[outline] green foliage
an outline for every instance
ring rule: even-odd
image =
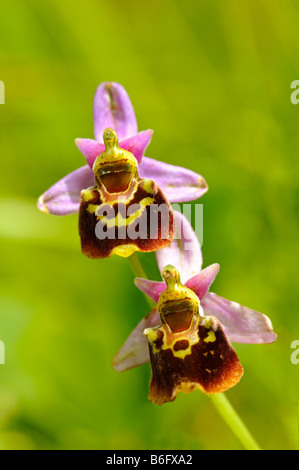
[[[151,128],[155,131],[146,155],[166,162],[184,166],[205,175],[210,190],[199,202],[204,204],[204,266],[219,261],[221,268],[212,290],[225,297],[267,314],[272,321],[279,340],[273,345],[234,345],[246,372],[242,382],[226,394],[263,449],[293,449],[297,447],[298,366],[292,364],[290,344],[299,337],[298,294],[298,134],[299,107],[290,103],[290,83],[299,77],[299,5],[291,0],[219,0],[150,2],[86,0],[82,3],[65,0],[14,0],[1,3],[0,28],[1,79],[5,84],[5,105],[0,105],[0,208],[1,264],[0,303],[0,339],[5,343],[6,365],[0,365],[0,449],[237,449],[241,447],[218,415],[207,397],[197,391],[189,395],[180,394],[174,403],[156,407],[147,400],[150,373],[149,364],[119,375],[111,368],[111,359],[131,330],[148,311],[144,296],[135,288],[129,264],[122,258],[99,261],[89,260],[80,254],[76,215],[60,218],[40,213],[36,208],[36,198],[61,177],[86,163],[74,144],[75,137],[93,137],[92,102],[95,89],[100,82],[110,80],[119,82],[126,88],[134,105],[140,130]],[[148,255],[145,266],[149,277],[159,280],[153,257]]]

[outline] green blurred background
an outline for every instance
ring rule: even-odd
[[[5,343],[6,365],[0,365],[0,449],[243,449],[241,445],[219,416],[208,398],[198,391],[188,395],[180,394],[175,402],[158,407],[148,402],[149,364],[118,375],[111,366],[112,358],[137,322],[148,312],[147,302],[133,284],[133,273],[127,260],[116,257],[102,261],[90,260],[81,255],[77,230],[77,216],[57,217],[40,213],[36,208],[36,198],[61,177],[86,163],[74,144],[75,137],[93,137],[92,102],[97,85],[103,81],[118,81],[126,88],[134,105],[140,130],[153,128],[154,134],[147,156],[189,168],[205,176],[210,190],[199,202],[204,204],[204,267],[217,261],[222,266],[212,290],[225,297],[267,314],[272,321],[279,340],[273,345],[234,345],[246,372],[242,381],[226,394],[263,449],[295,449],[298,445],[298,413],[299,367],[290,362],[291,342],[299,338],[298,295],[298,193],[299,107],[290,103],[291,82],[299,78],[299,2],[287,0],[212,0],[189,1],[170,0],[145,2],[115,0],[74,2],[69,0],[12,0],[1,3],[0,26],[0,78],[6,84],[6,104],[0,106],[0,196],[1,275],[0,292],[0,339]],[[149,277],[158,280],[154,255],[142,256]]]

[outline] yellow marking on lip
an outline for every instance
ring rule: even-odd
[[[148,340],[152,343],[156,340],[158,336],[155,330],[156,329],[148,328],[144,330],[143,334],[146,336],[147,336]]]
[[[113,249],[112,254],[115,254],[122,257],[126,258],[130,256],[136,251],[140,251],[136,245],[130,244],[125,244],[127,245],[122,245],[117,247]]]
[[[98,206],[97,204],[89,204],[87,208],[87,211],[91,213],[91,214],[95,213],[96,210]]]
[[[214,342],[216,341],[216,337],[215,334],[211,329],[209,332],[208,330],[208,334],[207,336],[204,340],[204,342],[208,343],[209,342]]]
[[[180,358],[184,359],[187,354],[191,354],[191,346],[188,340],[188,348],[181,350],[177,350],[177,351],[172,348],[174,347],[171,347],[173,355],[176,357],[180,357]],[[184,339],[186,339],[185,337]]]
[[[154,198],[148,197],[143,199],[138,203],[141,207],[132,214],[131,214],[126,218],[123,217],[122,214],[118,213],[113,224],[113,219],[108,220],[107,225],[110,229],[110,227],[115,225],[119,227],[127,226],[134,220],[142,215],[146,208],[148,206],[154,202]]]
[[[115,226],[120,227],[128,226],[134,220],[142,215],[146,208],[148,206],[154,202],[154,198],[148,197],[143,199],[138,203],[141,207],[132,214],[125,218],[119,211],[116,216],[116,217],[108,219],[106,216],[102,215],[97,216],[97,220],[101,220],[106,224],[108,228],[110,228]],[[99,205],[89,204],[87,208],[88,212],[95,213]],[[109,203],[108,205],[113,209],[113,205],[112,207]]]
[[[145,330],[144,333],[147,337],[153,348],[153,353],[157,353],[161,350],[156,347],[154,342],[159,337],[155,330],[163,331],[164,334],[163,337],[161,349],[164,350],[171,349],[173,355],[180,358],[184,359],[186,356],[191,354],[191,350],[193,345],[199,343],[200,339],[198,335],[198,324],[200,320],[198,316],[195,321],[193,320],[188,330],[181,332],[173,333],[170,329],[167,324],[163,324],[159,327],[152,329],[150,328]],[[188,340],[188,348],[181,350],[174,350],[174,346],[176,342],[182,340]]]
[[[87,201],[91,200],[94,196],[93,192],[88,189],[84,190],[82,190],[81,193],[82,198],[83,196],[84,201],[89,202]]]
[[[152,194],[154,193],[154,182],[152,180],[148,179],[144,179],[142,183],[143,188],[147,193]]]

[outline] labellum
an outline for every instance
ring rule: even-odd
[[[132,153],[118,147],[118,139],[114,129],[108,128],[104,131],[103,138],[106,150],[97,157],[93,166],[95,185],[81,192],[81,199],[79,213],[79,229],[82,253],[91,258],[105,258],[115,254],[126,258],[136,251],[147,252],[155,251],[166,246],[173,240],[174,234],[172,209],[166,196],[154,181],[139,177],[136,159]]]
[[[181,284],[178,272],[173,266],[168,265],[164,269],[162,274],[167,286],[166,290],[160,295],[158,305],[161,321],[161,326],[146,329],[144,333],[148,340],[152,373],[149,398],[154,404],[162,405],[175,399],[179,391],[186,393],[199,389],[208,394],[224,392],[229,388],[237,384],[243,375],[243,369],[235,352],[227,338],[220,322],[214,316],[205,316],[198,298],[194,292]]]

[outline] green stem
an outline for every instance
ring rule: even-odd
[[[132,269],[135,276],[140,278],[147,279],[146,273],[145,272],[143,268],[137,253],[135,251],[128,259],[130,263]],[[157,304],[149,297],[144,293],[145,298],[151,309]]]
[[[128,259],[129,261],[132,269],[135,276],[138,277],[145,279],[147,279],[146,273],[145,272],[143,268],[137,253],[135,251]]]
[[[245,425],[227,398],[222,392],[217,394],[209,395],[215,407],[223,419],[230,428],[231,430],[247,450],[261,450],[261,449]]]
[[[261,450],[259,446],[241,419],[227,398],[223,393],[209,395],[210,398],[220,415],[235,435],[247,450]],[[140,277],[144,279],[148,279],[137,254],[136,252],[129,257],[129,259],[132,269],[136,277]],[[155,307],[155,302],[145,294],[145,297],[151,308]]]

